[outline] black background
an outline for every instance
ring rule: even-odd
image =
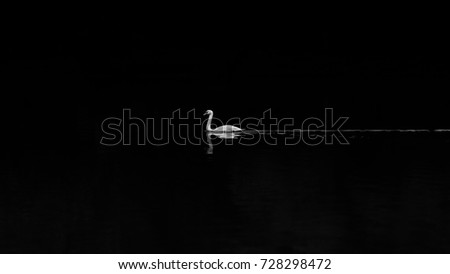
[[[217,248],[235,234],[223,223],[220,231],[206,231],[203,216],[194,217],[183,233],[175,229],[180,225],[170,214],[183,207],[183,192],[193,199],[208,196],[187,211],[192,213],[228,197],[222,188],[201,183],[193,190],[184,186],[172,195],[164,194],[171,187],[166,175],[186,171],[185,161],[191,161],[185,154],[179,159],[170,159],[162,149],[146,148],[157,156],[148,158],[142,148],[134,146],[107,151],[99,145],[101,120],[111,116],[120,117],[123,108],[130,108],[136,117],[169,117],[174,109],[195,110],[201,115],[206,109],[213,109],[222,120],[233,117],[260,117],[263,111],[271,108],[274,116],[302,119],[312,116],[323,117],[324,108],[333,107],[336,115],[351,117],[345,128],[364,129],[428,129],[449,128],[449,60],[447,34],[436,27],[340,28],[332,25],[321,28],[292,23],[268,28],[264,25],[238,30],[203,26],[201,30],[181,23],[172,25],[137,19],[130,16],[95,16],[89,19],[41,16],[12,19],[5,33],[6,57],[2,72],[4,80],[2,107],[3,112],[4,182],[1,201],[3,236],[1,251],[17,253],[102,253],[239,252],[448,252],[448,247],[437,243],[448,243],[448,220],[431,224],[442,226],[434,238],[421,238],[409,230],[408,237],[395,244],[389,244],[390,232],[374,237],[386,241],[384,245],[371,246],[371,240],[359,246],[359,238],[352,238],[352,242],[329,248],[322,242],[312,247],[294,248],[288,244],[263,246],[259,248],[231,248],[240,244],[230,240],[226,248]],[[153,201],[148,205],[152,213],[144,216],[147,221],[144,225],[138,221],[140,215],[149,213],[136,205],[124,209],[119,201],[122,194],[130,201],[143,199],[147,192]],[[141,189],[145,176],[135,170],[146,171],[148,176],[159,177],[159,184]],[[184,178],[186,184],[195,185],[203,169],[199,167]],[[433,164],[439,164],[446,154],[428,154],[424,148],[417,157],[433,157]],[[216,204],[219,213],[234,221],[233,210]],[[402,168],[386,164],[384,174],[393,174]],[[439,197],[446,201],[449,188],[443,188]],[[402,143],[400,136],[393,147],[385,148],[389,153]],[[208,245],[206,239],[217,239],[214,234],[222,237]],[[433,151],[448,151],[448,145],[440,150],[437,144]],[[380,147],[370,143],[369,150],[375,151]],[[423,240],[413,244],[409,239],[418,237]],[[401,227],[422,226],[405,222]],[[435,142],[435,137],[428,137],[428,144]],[[448,177],[441,175],[439,180],[444,182]],[[383,183],[399,180],[391,177]],[[442,218],[441,213],[436,213],[435,219]],[[356,165],[354,169],[366,172]]]

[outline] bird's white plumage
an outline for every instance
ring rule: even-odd
[[[209,132],[235,132],[242,131],[242,129],[238,127],[230,125],[226,125],[218,127],[214,129],[211,128],[211,123],[213,115],[213,111],[212,110],[208,110],[205,112],[205,116],[207,114],[209,115],[207,124],[206,129]]]
[[[230,125],[223,125],[225,126],[221,126],[214,129],[211,131],[218,132],[229,132],[235,131],[239,131],[243,130],[238,127]]]

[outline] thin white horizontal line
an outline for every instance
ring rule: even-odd
[[[243,130],[242,133],[284,133],[307,132],[360,132],[450,132],[450,129],[437,129],[433,130],[427,129],[352,129],[330,130],[319,130],[321,129],[309,130],[296,129],[292,130]],[[235,132],[238,133],[240,132]]]

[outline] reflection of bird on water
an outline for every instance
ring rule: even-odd
[[[208,145],[207,154],[213,154],[213,145],[211,141],[211,138],[212,136],[217,137],[221,139],[234,139],[240,136],[239,132],[235,133],[234,132],[216,133],[209,132],[207,133],[207,137]]]

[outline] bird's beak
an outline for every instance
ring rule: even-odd
[[[209,113],[206,112],[202,115],[207,115]]]

